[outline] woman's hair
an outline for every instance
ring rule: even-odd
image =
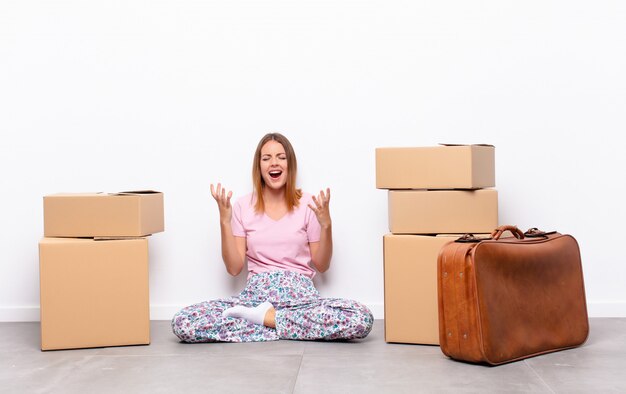
[[[281,144],[285,150],[287,160],[288,174],[285,187],[285,198],[287,205],[289,211],[293,211],[294,208],[299,206],[299,201],[302,195],[301,189],[296,189],[297,161],[294,149],[288,139],[280,133],[268,133],[258,143],[255,153],[253,162],[252,175],[254,189],[256,197],[256,201],[254,209],[258,213],[264,212],[265,208],[263,196],[263,190],[266,185],[260,171],[261,151],[262,147],[269,141],[273,140]]]

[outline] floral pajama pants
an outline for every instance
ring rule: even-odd
[[[238,342],[271,341],[281,339],[314,340],[358,339],[366,337],[371,330],[373,323],[373,315],[367,307],[355,301],[336,298],[321,298],[311,279],[301,274],[288,271],[272,271],[253,275],[248,280],[245,288],[238,296],[199,303],[184,308],[172,318],[172,327],[174,334],[184,342]],[[242,318],[222,317],[222,311],[236,305],[251,307],[256,306],[267,300],[276,308],[276,329],[252,323]]]

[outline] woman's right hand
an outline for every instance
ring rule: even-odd
[[[232,206],[230,200],[232,196],[232,190],[226,193],[226,189],[221,187],[221,183],[218,183],[216,189],[212,183],[210,186],[212,196],[216,201],[218,205],[220,216],[220,221],[230,223],[232,216]]]
[[[232,219],[232,206],[230,200],[232,196],[232,191],[227,193],[219,182],[216,189],[213,184],[210,185],[211,193],[218,205],[220,216],[220,228],[221,234],[222,256],[224,262],[228,273],[234,276],[238,275],[242,270],[245,262],[246,244],[246,237],[235,237],[232,232],[231,217]]]

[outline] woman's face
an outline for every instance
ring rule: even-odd
[[[285,186],[287,180],[288,170],[287,157],[283,145],[276,141],[270,140],[263,145],[261,149],[260,169],[261,175],[267,187],[274,189],[279,189]]]

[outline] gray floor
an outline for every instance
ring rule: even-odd
[[[0,323],[0,392],[5,393],[194,393],[198,392],[235,393],[357,393],[476,392],[589,393],[626,392],[626,319],[595,318],[590,320],[591,332],[588,342],[581,348],[546,355],[497,367],[489,367],[465,364],[446,359],[436,346],[385,344],[383,322],[378,319],[370,336],[363,341],[336,343],[285,341],[238,344],[182,344],[170,333],[169,322],[152,321],[152,345],[141,346],[43,352],[39,349],[39,323]]]

